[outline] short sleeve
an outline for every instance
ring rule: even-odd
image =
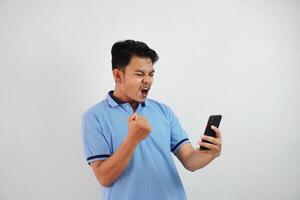
[[[173,110],[169,109],[170,131],[171,129],[171,152],[174,154],[183,144],[188,143],[189,143],[189,140],[187,134],[182,127],[178,119],[172,111]]]
[[[96,115],[92,112],[87,112],[82,115],[82,123],[81,128],[83,143],[84,151],[84,155],[87,162],[89,165],[92,161],[99,160],[104,160],[108,158],[111,155],[110,146],[107,139],[104,134],[100,124],[100,122]]]

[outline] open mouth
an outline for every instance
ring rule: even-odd
[[[143,97],[147,97],[148,93],[150,89],[150,87],[143,87],[141,90],[141,94]]]

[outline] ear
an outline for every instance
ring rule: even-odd
[[[115,68],[114,70],[113,68],[113,74],[115,81],[115,83],[120,83],[122,80],[122,71],[119,69]]]

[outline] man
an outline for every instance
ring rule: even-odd
[[[202,140],[197,143],[209,149],[209,150],[194,149],[190,143],[186,134],[172,110],[167,105],[146,98],[153,82],[154,70],[153,65],[158,59],[157,53],[142,42],[131,40],[126,40],[114,43],[111,50],[113,76],[115,80],[115,90],[109,92],[106,99],[95,105],[83,114],[82,131],[85,157],[102,187],[103,199],[110,200],[181,200],[186,199],[186,195],[171,154],[175,154],[185,168],[191,171],[197,170],[205,166],[220,155],[222,142],[219,128],[211,127],[216,133],[216,138],[206,136],[202,136]],[[212,143],[203,142],[203,140],[208,141]]]

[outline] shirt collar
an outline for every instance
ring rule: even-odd
[[[127,103],[129,102],[126,102],[122,101],[113,95],[113,92],[115,91],[112,90],[108,92],[107,96],[106,100],[107,99],[109,104],[111,105],[109,106],[116,107],[123,104]],[[144,106],[142,107],[146,106],[146,102],[147,100],[143,102],[141,102],[141,106]]]

